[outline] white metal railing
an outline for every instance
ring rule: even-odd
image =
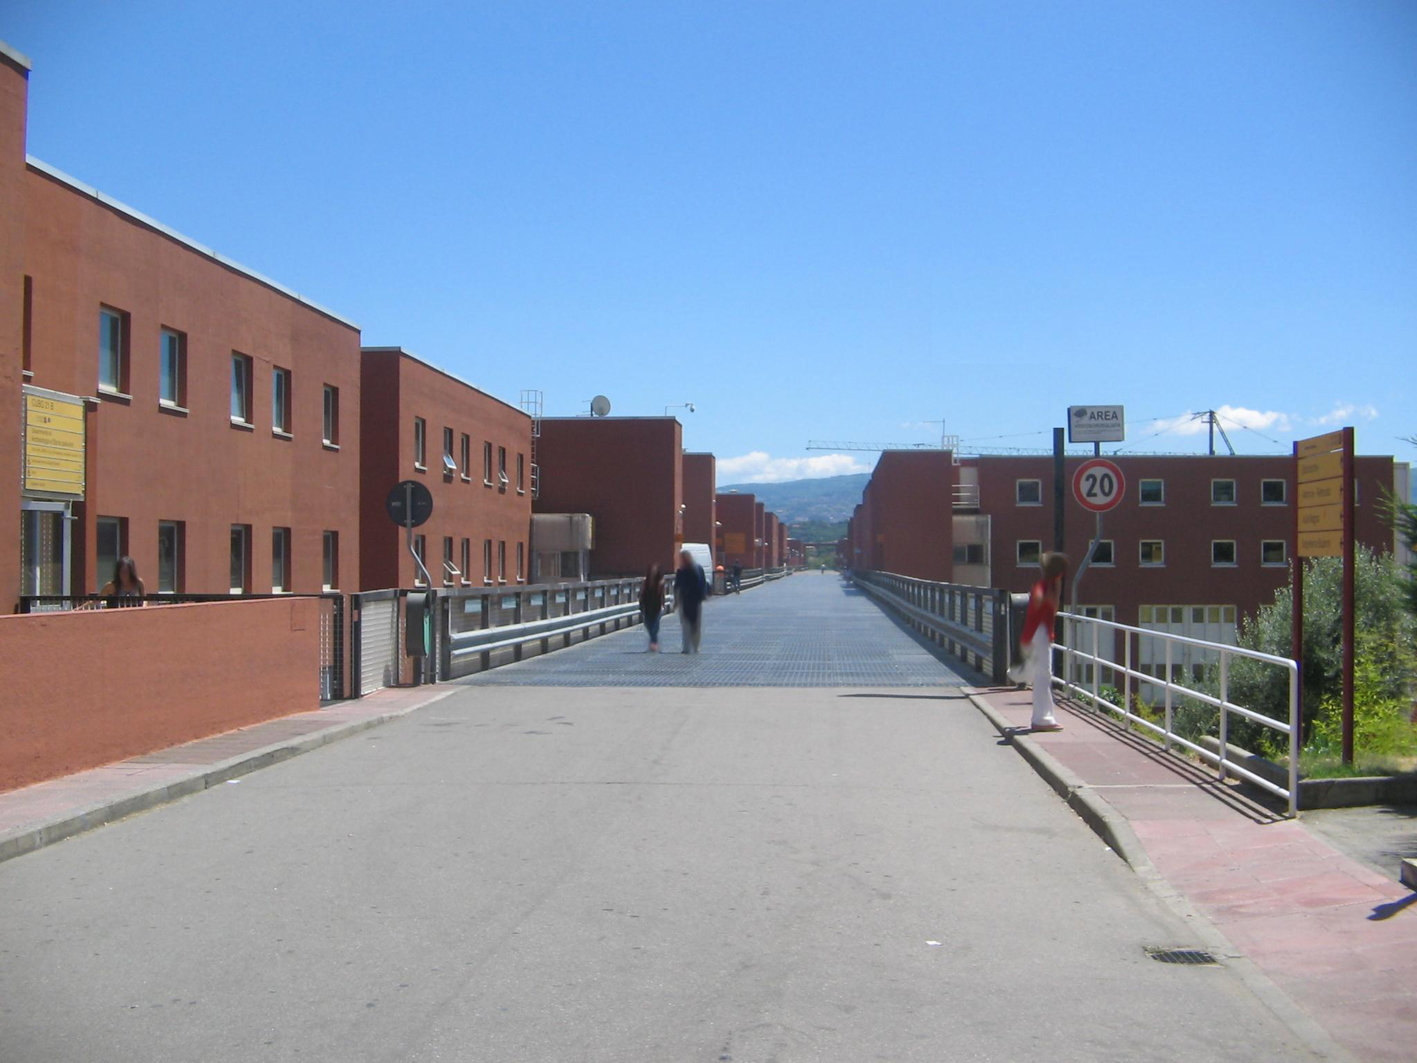
[[[1008,618],[1007,593],[996,589],[934,582],[886,572],[853,572],[853,583],[883,605],[894,610],[938,645],[999,682],[1004,682],[1008,661]]]
[[[1112,621],[1060,612],[1057,618],[1064,623],[1069,636],[1067,645],[1052,644],[1064,657],[1063,675],[1053,677],[1054,684],[1069,692],[1089,698],[1093,703],[1158,735],[1168,753],[1174,745],[1183,747],[1216,766],[1220,781],[1235,775],[1287,800],[1290,817],[1297,814],[1299,754],[1301,732],[1297,664],[1294,660],[1234,646],[1126,625]],[[1242,766],[1229,757],[1228,732],[1231,713],[1289,736],[1288,789]],[[1229,700],[1229,663],[1235,657],[1248,658],[1283,669],[1288,673],[1289,704],[1288,721],[1278,720]],[[1219,712],[1218,752],[1214,752],[1174,732],[1174,699],[1176,695],[1215,707]],[[1191,647],[1219,655],[1218,696],[1175,682],[1173,665],[1174,649],[1178,646]],[[1160,725],[1131,711],[1133,682],[1164,691],[1164,720]],[[1164,643],[1164,679],[1133,669],[1133,642],[1140,648],[1142,638]],[[1120,707],[1100,695],[1102,669],[1122,677]],[[1120,634],[1122,643],[1122,663],[1102,655],[1102,635],[1105,630],[1115,649],[1115,635]],[[1075,682],[1074,662],[1091,662],[1091,691]],[[1091,654],[1082,648],[1091,645]]]

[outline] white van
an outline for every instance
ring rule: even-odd
[[[714,563],[711,549],[707,544],[686,542],[679,548],[683,551],[687,551],[696,563],[702,567],[708,584],[711,590],[714,586]],[[677,554],[674,561],[677,567],[678,559]]]

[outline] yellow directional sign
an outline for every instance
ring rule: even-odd
[[[1339,504],[1343,501],[1342,477],[1332,479],[1313,481],[1299,484],[1297,493],[1300,509],[1311,506],[1322,506]]]
[[[1342,449],[1343,443],[1343,431],[1339,430],[1297,442],[1297,457],[1302,459]]]
[[[1306,533],[1314,532],[1341,531],[1343,527],[1343,508],[1340,504],[1300,507],[1297,516],[1299,533],[1302,537]]]
[[[24,425],[23,490],[28,495],[83,499],[85,490],[85,430],[83,400],[76,397],[26,388],[24,395]]]
[[[1297,464],[1297,481],[1301,484],[1319,480],[1341,477],[1343,473],[1343,455],[1339,453],[1329,453],[1306,458],[1299,458]]]
[[[1318,531],[1314,532],[1300,532],[1296,554],[1300,557],[1318,557],[1341,556],[1343,546],[1343,536],[1341,531]]]

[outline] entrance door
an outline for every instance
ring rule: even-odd
[[[21,505],[21,595],[68,595],[70,591],[70,520],[69,505],[62,503],[23,501]],[[63,608],[60,603],[49,603],[39,608]]]

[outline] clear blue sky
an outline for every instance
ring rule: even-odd
[[[1361,450],[1417,458],[1397,437],[1417,433],[1417,7],[1409,2],[823,3],[274,3],[5,1],[0,36],[32,57],[29,152],[359,322],[367,344],[400,344],[515,402],[522,387],[544,388],[548,413],[575,414],[599,391],[622,413],[654,414],[687,399],[686,445],[730,458],[761,451],[720,479],[796,473],[808,438],[926,441],[941,416],[963,438],[1039,446],[1070,402],[1125,402],[1138,449],[1196,449],[1205,438],[1139,422],[1220,406],[1283,446],[1330,423],[1355,422]],[[1281,449],[1247,430],[1231,430],[1243,452]]]

